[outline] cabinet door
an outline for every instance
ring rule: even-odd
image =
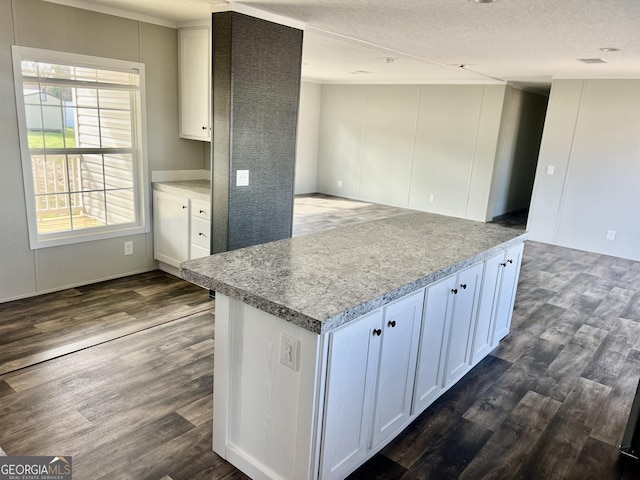
[[[415,378],[417,351],[423,307],[424,289],[386,306],[383,323],[378,378],[375,399],[374,421],[371,444],[371,448],[374,448],[399,430],[409,419],[411,415],[411,404]]]
[[[453,295],[452,291],[456,285],[456,276],[452,275],[428,287],[426,291],[424,313],[420,338],[412,414],[417,414],[429,405],[442,393],[443,389],[444,357],[442,354],[445,343],[445,326],[450,323],[448,318],[452,312]]]
[[[188,199],[158,191],[153,191],[154,217],[154,258],[177,268],[181,262],[188,260],[189,250],[189,216]]]
[[[458,273],[456,284],[452,291],[454,299],[452,315],[450,317],[450,324],[447,329],[448,333],[447,352],[445,367],[445,387],[450,386],[462,377],[471,367],[471,341],[476,319],[479,293],[483,269],[483,264],[481,263],[462,271]]]
[[[373,403],[382,330],[383,310],[377,310],[359,320],[331,333],[325,399],[323,433],[321,449],[321,462],[320,479],[342,479],[364,461],[368,451],[368,441],[373,411]]]
[[[179,47],[179,100],[180,104],[179,127],[181,137],[198,140],[210,141],[210,57],[209,52],[210,36],[208,27],[183,28],[178,31]]]
[[[494,345],[497,345],[499,341],[509,333],[512,315],[523,253],[524,243],[507,250],[504,261],[501,264],[502,272],[498,298],[496,306],[494,331],[493,340]]]
[[[504,262],[505,254],[506,253],[502,252],[486,260],[483,276],[476,327],[474,334],[471,363],[474,365],[484,358],[496,345],[493,340],[494,321],[499,289],[503,267],[500,265]]]

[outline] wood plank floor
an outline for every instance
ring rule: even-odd
[[[175,277],[160,271],[154,271],[132,277],[119,279],[0,304],[0,374],[12,371],[121,337],[144,329],[211,309],[211,304],[204,290],[188,283],[176,282]]]
[[[511,332],[496,350],[418,418],[402,434],[349,478],[354,479],[640,479],[638,464],[622,460],[618,449],[640,374],[640,263],[527,241]],[[139,320],[145,329],[0,375],[0,447],[9,455],[72,455],[76,479],[235,479],[248,478],[211,452],[211,442],[214,316],[207,293],[170,276],[156,272],[0,305],[0,342],[6,333],[21,342],[14,323],[24,323],[27,337],[42,332],[65,332],[65,318],[92,319],[127,312],[131,324]],[[18,361],[5,342],[0,349],[1,363]],[[102,320],[88,329],[87,337],[95,333]],[[145,323],[152,318],[164,319],[155,326]],[[27,349],[22,355],[35,355]]]

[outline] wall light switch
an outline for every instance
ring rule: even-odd
[[[610,230],[608,230],[606,237],[607,240],[615,240],[616,231]]]
[[[237,170],[236,173],[236,186],[238,187],[245,186],[249,186],[249,170]]]
[[[553,165],[549,165],[548,167],[547,165],[547,169],[546,171],[547,175],[553,175],[555,167]]]
[[[342,180],[338,180],[337,185],[338,183],[338,188],[341,188],[342,186]]]
[[[433,203],[434,201],[435,203],[435,195],[433,194],[431,194],[429,198],[429,202]]]

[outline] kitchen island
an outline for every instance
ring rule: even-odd
[[[526,232],[496,225],[424,213],[412,213],[224,253],[182,263],[180,272],[184,279],[216,292],[216,310],[213,449],[253,478],[294,479],[343,478],[376,453],[436,399],[481,360],[508,333]]]

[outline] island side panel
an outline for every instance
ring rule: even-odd
[[[324,342],[320,335],[221,294],[216,293],[216,318],[214,396],[214,450],[254,479],[291,479],[314,478],[317,467],[316,450],[323,374]],[[286,334],[297,342],[297,354],[296,371],[281,363],[281,334]]]

